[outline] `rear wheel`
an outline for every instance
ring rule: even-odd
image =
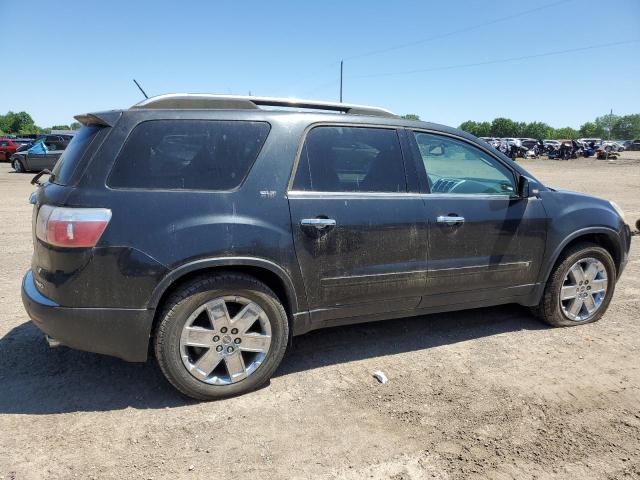
[[[606,311],[614,292],[616,277],[616,270],[614,262],[608,251],[594,244],[583,243],[570,248],[563,256],[563,260],[556,266],[548,281],[540,304],[534,308],[534,313],[544,321],[553,326],[564,327],[594,322],[601,318]]]
[[[201,400],[217,399],[248,392],[260,386],[268,380],[281,362],[286,349],[289,332],[287,315],[275,294],[263,284],[251,277],[238,274],[230,273],[198,278],[186,284],[175,292],[167,301],[155,337],[155,351],[160,368],[168,380],[185,395]]]
[[[21,161],[16,159],[16,160],[13,161],[12,166],[15,172],[18,173],[25,173],[26,170],[25,170],[23,165]]]

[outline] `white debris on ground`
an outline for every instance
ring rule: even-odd
[[[379,370],[374,372],[373,373],[373,377],[377,379],[380,383],[385,384],[389,381],[385,374],[381,371]]]

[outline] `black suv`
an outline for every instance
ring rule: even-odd
[[[116,356],[129,361],[145,361],[152,353],[169,381],[184,394],[203,400],[245,392],[265,382],[277,368],[293,336],[328,326],[511,303],[530,306],[541,319],[557,327],[595,322],[606,310],[629,254],[630,231],[618,206],[606,200],[546,187],[507,157],[471,135],[442,125],[404,120],[383,109],[351,105],[264,98],[205,95],[165,95],[143,101],[128,110],[87,114],[76,117],[84,126],[69,145],[47,181],[33,194],[34,260],[23,281],[22,296],[26,310],[51,343]]]

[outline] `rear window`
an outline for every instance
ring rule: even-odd
[[[65,185],[69,182],[73,173],[79,164],[82,157],[96,137],[99,131],[105,127],[95,126],[84,126],[74,137],[68,145],[57,162],[52,172],[51,181],[56,184]]]
[[[141,123],[135,128],[127,140],[113,167],[108,183],[113,188],[159,189],[170,190],[232,190],[240,185],[255,161],[268,135],[270,128],[269,124],[264,122],[236,121],[170,120],[154,120]]]

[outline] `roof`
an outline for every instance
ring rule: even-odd
[[[325,110],[354,115],[365,115],[397,118],[395,114],[385,109],[377,107],[333,102],[327,102],[290,98],[244,96],[228,95],[204,94],[175,93],[152,97],[133,105],[130,109],[257,109],[263,106],[284,107],[299,109]]]

